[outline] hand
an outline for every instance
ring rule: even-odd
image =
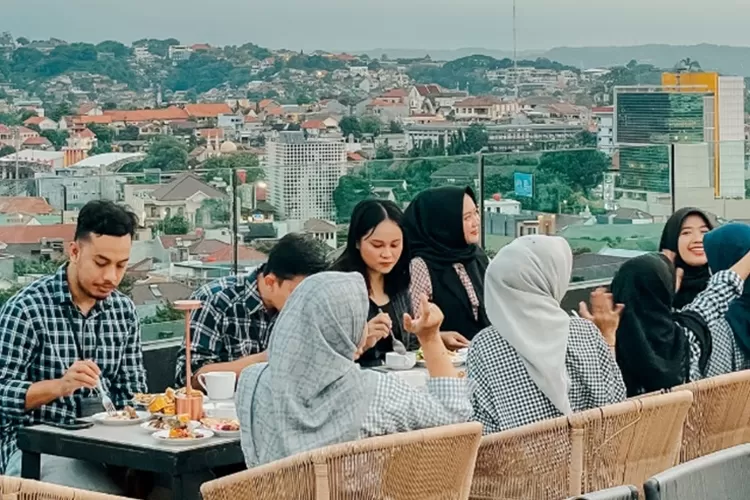
[[[439,330],[444,318],[442,311],[434,304],[429,302],[426,295],[421,296],[416,319],[407,313],[404,314],[404,329],[409,332],[413,333],[417,336],[421,343],[434,338],[439,338]]]
[[[684,274],[684,269],[680,268],[675,268],[675,293],[679,292]],[[666,249],[664,249],[660,252],[667,257],[673,265],[676,263],[677,256],[676,252]]]
[[[391,331],[392,324],[389,314],[381,312],[367,323],[366,333],[365,331],[366,338],[363,344],[360,346],[355,354],[355,361],[366,351],[371,348],[380,340],[389,336]]]
[[[585,302],[579,303],[579,314],[583,318],[593,322],[599,329],[610,347],[615,345],[617,327],[619,326],[621,314],[624,308],[623,304],[614,305],[612,294],[607,292],[604,288],[598,288],[591,293],[591,311]]]
[[[62,397],[66,397],[71,395],[76,391],[82,388],[94,389],[101,374],[99,367],[92,360],[85,360],[83,361],[77,361],[70,367],[59,381],[60,383],[60,392]]]
[[[470,343],[466,338],[457,332],[450,331],[448,332],[441,332],[440,334],[444,344],[447,349],[455,351],[464,348],[469,347]]]

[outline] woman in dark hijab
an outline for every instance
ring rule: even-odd
[[[714,342],[714,350],[709,365],[708,375],[713,376],[750,368],[750,286],[745,286],[742,295],[731,303],[724,317],[712,331]],[[750,225],[739,223],[730,223],[709,232],[704,239],[709,266],[714,274],[728,269],[750,252]]]
[[[489,262],[487,256],[478,245],[480,238],[480,221],[474,193],[471,188],[447,186],[427,190],[418,194],[405,211],[404,223],[412,252],[410,293],[413,305],[419,303],[418,299],[423,293],[444,312],[443,339],[447,347],[454,349],[468,346],[468,342],[480,331],[490,325],[484,310],[484,275]]]
[[[674,313],[673,304],[674,296],[680,285],[680,272],[676,272],[673,262],[676,256],[669,254],[648,254],[629,260],[618,271],[611,285],[614,301],[625,305],[617,332],[616,358],[622,372],[629,397],[668,388],[687,382],[705,378],[713,348],[713,329],[720,323],[732,300],[739,296],[743,281],[750,272],[750,257],[742,259],[729,270],[720,272],[711,277],[704,291],[680,311]]]
[[[682,208],[674,213],[667,222],[663,231],[658,251],[668,250],[676,254],[675,267],[683,270],[684,274],[681,286],[674,299],[673,305],[675,309],[681,309],[694,300],[705,288],[710,278],[710,274],[703,245],[703,235],[713,228],[713,224],[705,213],[695,208]]]

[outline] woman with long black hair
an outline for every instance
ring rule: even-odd
[[[481,228],[475,193],[468,187],[445,186],[426,190],[418,194],[407,208],[405,214],[405,226],[412,250],[410,295],[414,304],[418,297],[425,295],[444,312],[442,337],[447,347],[453,350],[468,346],[470,340],[480,331],[490,325],[484,306],[484,278],[489,260],[479,245]]]
[[[403,213],[397,205],[391,201],[369,199],[356,204],[352,214],[346,248],[330,269],[342,272],[358,272],[363,276],[368,288],[369,301],[367,347],[358,360],[361,365],[378,365],[382,363],[386,353],[393,350],[393,340],[390,333],[408,349],[416,346],[416,339],[402,329],[403,314],[412,312],[408,290],[410,281],[409,264],[409,247],[402,228]]]

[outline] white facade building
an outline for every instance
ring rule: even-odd
[[[270,187],[270,202],[277,210],[276,215],[282,219],[306,221],[310,219],[333,219],[335,215],[335,206],[333,200],[333,193],[341,177],[346,174],[347,165],[345,143],[339,140],[305,139],[303,132],[282,132],[267,143],[267,170]]]
[[[614,107],[596,107],[592,109],[592,115],[597,124],[597,149],[610,156],[614,154],[615,149],[614,142]]]
[[[719,138],[720,194],[722,198],[745,199],[745,142],[744,123],[745,85],[743,77],[737,76],[719,76],[718,83]]]

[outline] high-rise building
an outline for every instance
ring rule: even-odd
[[[305,221],[314,218],[332,220],[335,215],[335,206],[333,200],[333,193],[341,177],[346,174],[347,169],[345,143],[337,140],[306,139],[302,132],[282,132],[267,143],[267,169],[270,192],[270,202],[277,210],[276,215],[281,219]]]
[[[687,72],[685,73],[663,73],[662,84],[676,92],[681,92],[685,89],[703,87],[714,95],[713,106],[713,135],[714,151],[710,159],[713,163],[714,194],[717,198],[745,198],[744,177],[745,157],[744,111],[745,97],[745,87],[744,78],[739,76],[722,76],[714,72]]]

